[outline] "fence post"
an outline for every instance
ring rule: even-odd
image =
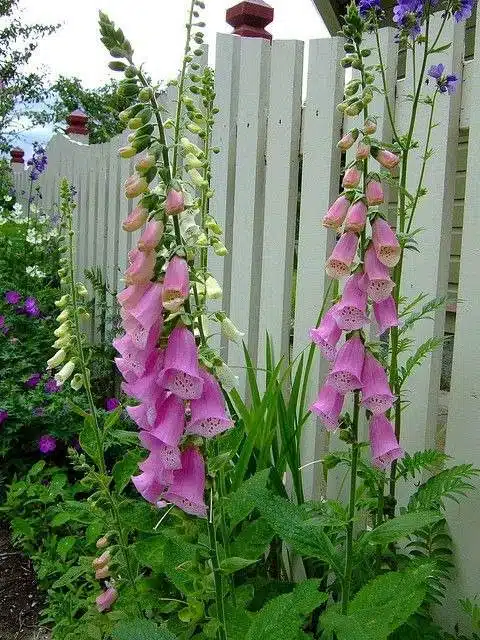
[[[87,144],[89,143],[88,117],[81,109],[77,109],[70,114],[67,118],[68,127],[65,131],[65,134],[75,141]]]
[[[11,168],[12,172],[17,173],[23,172],[25,167],[24,162],[24,150],[18,147],[15,147],[10,150],[11,161],[10,159]]]
[[[469,140],[458,296],[452,374],[447,429],[446,452],[453,457],[455,464],[472,463],[475,468],[480,468],[480,431],[479,427],[480,407],[480,350],[478,346],[478,329],[480,322],[480,279],[478,275],[479,260],[478,245],[478,204],[480,200],[480,158],[478,151],[480,140],[480,121],[477,110],[480,99],[480,10],[476,20],[475,58],[468,63],[470,73],[469,84],[470,95]],[[438,613],[439,618],[448,615],[446,622],[455,623],[460,616],[461,608],[458,603],[460,598],[473,598],[479,591],[479,576],[480,554],[478,542],[478,533],[480,526],[480,504],[479,483],[475,482],[476,491],[458,503],[449,500],[447,506],[447,518],[454,545],[456,572],[455,580],[449,584],[446,605]]]
[[[241,2],[227,10],[226,15],[226,22],[234,28],[233,34],[245,37],[266,39],[272,41],[272,35],[264,28],[273,21],[274,11],[272,7],[262,0],[247,0]]]

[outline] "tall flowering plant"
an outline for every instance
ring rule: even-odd
[[[399,133],[392,114],[378,29],[383,14],[379,0],[360,0],[348,6],[343,29],[345,54],[341,66],[354,69],[354,77],[346,84],[344,101],[338,107],[347,117],[363,116],[363,124],[345,133],[338,145],[342,152],[349,152],[353,158],[345,169],[342,184],[344,190],[331,206],[323,219],[323,225],[338,232],[337,243],[326,263],[326,273],[333,279],[343,281],[343,291],[311,334],[313,342],[331,364],[329,372],[310,411],[318,417],[328,431],[340,430],[341,438],[351,445],[350,470],[350,488],[346,534],[346,558],[342,584],[342,613],[348,614],[352,586],[354,525],[357,509],[356,494],[362,444],[359,440],[359,419],[363,409],[368,421],[372,465],[383,472],[377,475],[378,501],[374,511],[373,526],[381,526],[387,516],[394,517],[398,463],[405,455],[401,442],[403,386],[408,376],[427,354],[442,343],[442,338],[427,341],[410,359],[407,367],[399,366],[399,356],[411,344],[403,338],[399,325],[402,273],[406,250],[415,242],[413,225],[419,200],[427,193],[424,183],[426,165],[431,154],[430,148],[436,103],[439,96],[455,92],[458,81],[456,74],[446,72],[444,64],[428,65],[429,56],[438,52],[437,45],[447,20],[453,17],[457,22],[471,16],[473,1],[443,3],[440,27],[433,35],[431,20],[438,3],[420,0],[399,0],[394,8],[393,19],[398,28],[397,37],[413,56],[420,56],[420,72],[414,80],[411,115],[406,134]],[[419,143],[413,138],[418,107],[423,103],[431,111],[421,167],[415,190],[410,191],[409,159]],[[375,91],[384,95],[394,139],[382,141],[376,138],[376,117],[369,109]],[[383,213],[384,183],[397,185],[399,195],[394,229]],[[364,35],[374,32],[380,65],[368,65],[371,50],[363,47]],[[350,393],[352,397],[352,416],[341,414]],[[442,301],[432,301],[427,310],[433,310]],[[380,87],[376,86],[376,71],[380,72]]]

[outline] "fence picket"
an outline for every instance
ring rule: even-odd
[[[240,47],[240,62],[239,95],[237,126],[236,175],[233,219],[232,256],[232,290],[230,300],[230,314],[233,320],[246,334],[246,340],[254,366],[257,361],[258,333],[258,310],[260,291],[264,212],[266,129],[271,48],[270,43],[262,39],[241,38]],[[235,367],[240,379],[239,387],[241,394],[245,390],[246,374],[242,349],[230,347],[228,355],[229,364]]]
[[[276,349],[275,357],[285,356],[288,361],[292,323],[292,292],[293,266],[298,196],[299,153],[301,118],[303,63],[303,42],[293,40],[285,41],[273,41],[267,139],[265,193],[265,231],[263,239],[263,246],[259,316],[258,358],[259,366],[266,366],[264,357],[267,330]]]
[[[309,329],[315,325],[319,309],[328,287],[324,267],[325,261],[333,246],[335,234],[321,227],[321,219],[338,192],[338,178],[340,167],[340,154],[336,146],[341,130],[341,116],[335,106],[342,100],[344,82],[343,75],[338,73],[338,66],[343,54],[343,39],[335,38],[310,41],[307,93],[303,124],[304,128],[303,143],[302,188],[300,211],[300,225],[298,243],[298,259],[296,279],[296,309],[294,323],[294,358],[310,345]],[[325,446],[324,433],[312,418],[305,424],[302,445],[304,463],[313,462]],[[304,482],[306,497],[313,497],[320,481],[319,464],[305,468]],[[324,363],[320,363],[316,354],[307,400],[312,400],[317,391],[320,380],[326,372]]]

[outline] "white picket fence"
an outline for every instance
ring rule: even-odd
[[[334,234],[321,227],[322,216],[339,191],[340,155],[336,147],[344,123],[335,106],[342,99],[345,79],[339,64],[344,44],[338,37],[310,41],[305,105],[303,105],[303,41],[268,41],[221,34],[217,36],[216,71],[218,115],[214,143],[222,150],[214,159],[213,173],[215,193],[211,211],[225,230],[225,243],[231,251],[225,260],[214,259],[212,270],[224,287],[224,308],[245,334],[252,360],[261,368],[264,364],[265,331],[271,334],[278,354],[289,355],[292,330],[294,358],[309,344],[308,330],[315,323],[327,284],[323,265],[334,241]],[[480,298],[478,222],[480,195],[480,120],[477,107],[480,103],[480,56],[463,63],[464,27],[448,22],[438,46],[453,39],[454,46],[436,57],[463,78],[461,88],[454,97],[440,96],[436,116],[435,153],[428,163],[425,181],[430,193],[418,208],[416,225],[425,229],[419,237],[420,253],[409,252],[402,291],[412,297],[422,291],[433,297],[447,294],[455,173],[459,130],[469,129],[470,154],[468,158],[453,373],[447,430],[447,450],[457,462],[471,462],[480,468],[480,349],[477,336],[480,323]],[[79,269],[99,264],[113,287],[122,288],[121,275],[134,238],[121,231],[121,222],[132,205],[123,199],[122,184],[131,171],[133,162],[120,161],[116,155],[122,139],[92,147],[56,134],[48,146],[49,164],[42,182],[45,206],[57,201],[59,179],[65,175],[78,190],[77,232]],[[451,593],[450,604],[440,614],[455,623],[458,614],[457,599],[479,593],[480,546],[476,543],[480,526],[480,494],[448,509],[455,542],[458,576]],[[409,407],[404,416],[403,445],[411,452],[435,445],[441,366],[441,351],[434,352],[409,381]],[[396,80],[398,52],[392,29],[382,30],[387,75],[399,130],[404,130],[410,104],[405,97],[410,90],[410,74],[404,79]],[[312,421],[306,428],[303,446],[305,463],[321,458],[330,444],[323,431]],[[326,489],[323,485],[321,465],[315,464],[304,470],[308,496],[317,497],[324,491],[335,497],[341,480],[333,475]],[[438,309],[432,321],[415,324],[415,344],[444,333],[445,309]],[[242,390],[245,385],[242,350],[222,343],[222,354],[238,370]],[[380,116],[378,137],[392,138],[383,102],[377,95],[371,109]],[[325,374],[325,364],[317,361],[312,379],[311,398]],[[426,133],[426,109],[420,109],[415,136],[424,141]],[[25,172],[16,172],[16,190],[26,189],[28,181]],[[412,163],[412,185],[419,173],[420,154]],[[300,212],[298,244],[295,248],[295,230],[298,205]],[[480,53],[480,18],[477,18],[476,49]],[[292,290],[295,294],[294,318],[292,327]],[[297,248],[298,264],[294,271],[294,253]]]

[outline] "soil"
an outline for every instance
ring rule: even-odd
[[[31,561],[11,545],[9,530],[4,525],[0,524],[0,640],[48,640],[49,636],[43,631],[37,628],[37,622],[41,607],[41,602],[37,591],[35,577]]]

